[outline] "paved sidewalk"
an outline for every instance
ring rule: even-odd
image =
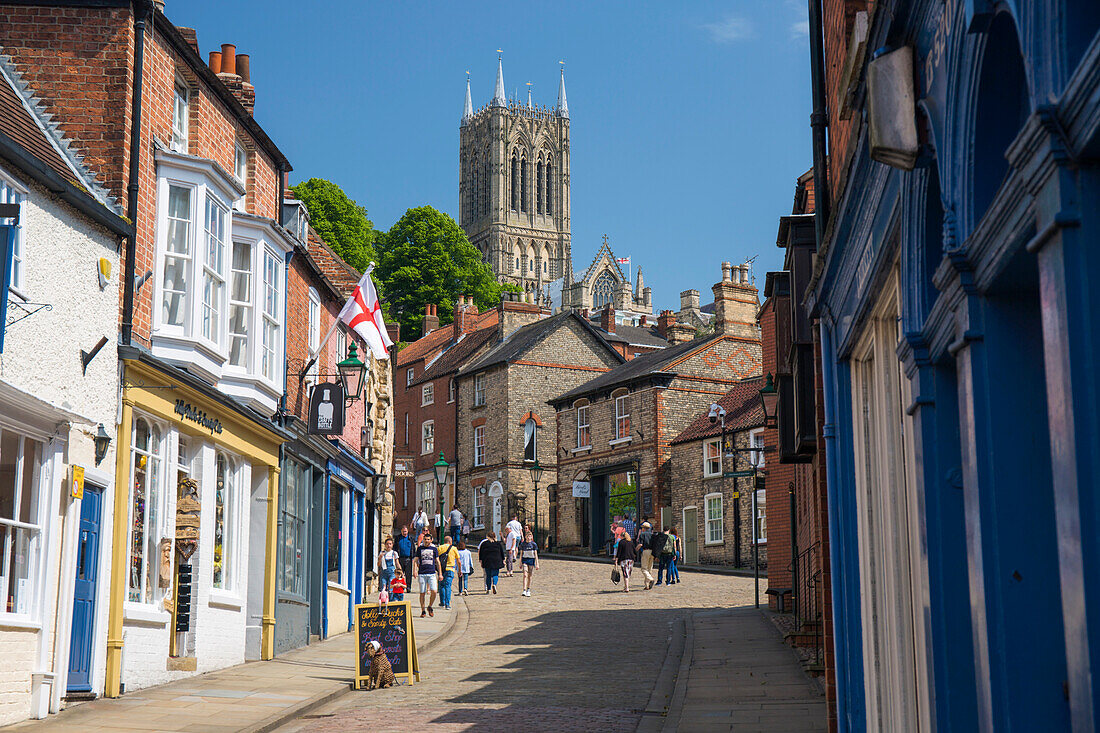
[[[47,719],[21,722],[1,730],[33,733],[60,731],[80,731],[84,733],[106,733],[110,731],[185,731],[197,733],[266,732],[346,693],[353,679],[356,655],[354,633],[343,633],[325,641],[285,653],[274,660],[248,663],[154,687],[136,690],[116,699],[101,699],[73,705]],[[437,609],[435,617],[422,619],[414,614],[414,628],[419,652],[447,641],[452,629],[465,627],[466,604],[457,596],[452,611]]]
[[[824,731],[826,727],[825,700],[818,687],[803,671],[793,650],[782,642],[775,628],[759,611],[752,608],[739,608],[726,611],[697,612],[687,621],[687,636],[671,702],[663,727],[664,731],[688,731],[706,733],[713,731],[764,732]]]

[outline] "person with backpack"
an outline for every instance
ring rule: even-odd
[[[648,590],[652,588],[654,583],[654,578],[652,573],[654,556],[652,549],[652,544],[654,536],[650,522],[647,520],[642,523],[640,532],[637,537],[636,547],[640,552],[640,557],[639,566],[643,575],[644,583],[644,589]]]
[[[452,585],[459,562],[459,552],[453,541],[449,537],[439,549],[439,561],[442,568],[442,578],[440,582],[440,598],[442,607],[450,611],[452,595]]]
[[[675,539],[670,533],[670,527],[665,527],[661,533],[655,535],[653,543],[654,552],[658,557],[659,562],[657,575],[656,586],[662,585],[662,577],[666,585],[671,585],[671,579],[669,567],[674,556]]]

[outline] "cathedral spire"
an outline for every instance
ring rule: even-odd
[[[636,278],[636,282],[635,293],[637,297],[641,297],[641,295],[644,289],[644,284],[641,265],[638,267]]]
[[[566,91],[564,79],[564,63],[562,60],[561,65],[561,76],[559,86],[557,104],[557,111],[560,116],[567,119],[569,118],[569,114],[566,95]]]
[[[502,107],[506,106],[506,100],[502,66],[502,51],[498,48],[498,70],[496,80],[495,90],[491,105],[497,107]]]
[[[467,70],[467,80],[465,97],[464,110],[462,118],[463,125],[473,116],[473,114],[470,80],[470,74]]]

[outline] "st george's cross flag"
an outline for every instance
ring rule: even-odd
[[[383,360],[389,357],[388,349],[394,344],[388,335],[376,289],[370,275],[375,266],[372,262],[358,283],[352,296],[341,311],[338,318],[368,344],[375,358]]]

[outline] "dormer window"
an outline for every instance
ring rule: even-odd
[[[184,84],[177,82],[174,88],[171,149],[176,152],[184,154],[188,153],[189,107],[190,91]]]

